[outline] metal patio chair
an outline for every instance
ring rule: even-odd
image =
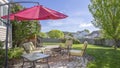
[[[30,53],[37,52],[42,52],[41,46],[40,48],[36,48],[32,42],[27,42],[23,44],[23,47],[26,53]]]
[[[85,64],[85,55],[86,49],[88,44],[87,41],[85,41],[83,46],[81,50],[77,50],[73,49],[69,50],[69,62],[71,57],[72,56],[77,56],[81,57],[82,60]]]

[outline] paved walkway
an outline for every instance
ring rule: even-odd
[[[58,56],[54,57],[51,57],[49,60],[49,62],[50,68],[86,68],[88,62],[94,59],[90,56],[87,56],[86,60],[85,58],[85,63],[82,62],[81,57],[72,57],[72,60],[70,61],[68,61],[68,56]],[[36,63],[36,68],[48,68],[47,64],[40,63]],[[8,68],[21,68],[22,62],[19,63],[14,65],[14,66]],[[30,68],[30,63],[25,63],[24,67],[22,68]]]

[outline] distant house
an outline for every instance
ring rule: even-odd
[[[84,31],[77,31],[77,32],[72,34],[74,38],[76,38],[80,39],[85,38],[85,36],[89,34],[89,32],[82,30]]]
[[[100,38],[101,36],[101,35],[100,31],[93,31],[93,32],[85,36],[87,37],[84,38],[91,38],[89,39]]]
[[[6,38],[6,25],[2,22],[0,20],[0,41],[1,41],[5,42]],[[4,6],[0,6],[0,17],[4,15],[7,15],[8,10],[8,6],[6,5]],[[8,46],[11,47],[12,39],[12,32],[10,27],[9,30],[9,42]],[[3,4],[8,2],[8,0],[0,0],[0,4]]]

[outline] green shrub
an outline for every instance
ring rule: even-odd
[[[23,49],[21,48],[12,48],[14,49],[9,49],[8,52],[8,58],[11,59],[19,59],[21,56],[23,52]],[[5,56],[5,49],[0,48],[0,68],[2,68],[3,64],[4,66]],[[1,43],[0,45],[1,47]]]
[[[73,44],[80,44],[80,40],[76,39],[73,39]]]
[[[76,39],[71,39],[73,40],[73,44],[80,44],[80,40]],[[64,43],[66,43],[64,42],[68,39],[61,39],[61,42]]]
[[[0,68],[2,68],[3,67],[5,58],[4,59],[5,54],[5,50],[3,48],[2,50],[3,44],[0,40]]]
[[[21,56],[23,52],[23,48],[16,47],[18,48],[9,49],[8,55],[9,59],[19,59]]]
[[[8,49],[8,58],[11,59],[19,59],[21,56],[23,52],[23,49],[21,48],[14,48],[12,49]],[[4,63],[5,59],[5,49],[2,48],[3,46],[2,42],[0,40],[0,68],[2,68],[3,67],[5,62]]]
[[[3,42],[1,40],[0,42],[0,48],[4,47],[3,46]]]
[[[61,42],[64,43],[65,43],[66,39],[61,39]]]

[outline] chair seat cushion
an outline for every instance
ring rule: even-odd
[[[81,52],[83,51],[79,50],[70,50],[70,55],[81,56]]]
[[[32,53],[38,52],[42,52],[42,50],[40,50],[36,49],[38,50],[33,50]]]

